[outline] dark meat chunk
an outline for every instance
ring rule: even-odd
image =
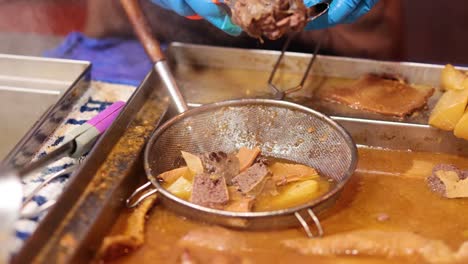
[[[240,166],[239,159],[233,154],[227,154],[221,151],[217,152],[213,152],[207,153],[200,155],[200,158],[204,167],[204,171],[207,173],[212,174],[225,178],[227,184],[231,186],[231,181],[233,177],[239,174],[240,170]]]
[[[432,173],[426,180],[430,190],[442,196],[447,198],[451,198],[468,197],[468,171],[462,171],[453,165],[447,164],[437,164],[433,169]]]
[[[232,179],[232,183],[237,186],[240,191],[245,194],[250,192],[258,186],[263,183],[264,179],[269,173],[267,167],[262,163],[256,163],[249,168]]]
[[[257,38],[265,37],[272,40],[277,39],[289,32],[298,32],[303,30],[307,22],[309,15],[308,9],[307,9],[302,0],[226,0],[225,3],[229,5],[232,11],[232,18],[234,23],[238,25],[251,36]]]
[[[227,187],[225,179],[216,175],[212,174],[203,173],[201,174],[195,175],[192,190],[190,201],[193,203],[200,205],[219,209],[229,201],[229,196]]]
[[[368,74],[354,82],[340,86],[332,87],[327,87],[327,89],[319,89],[316,95],[319,98],[328,101],[341,103],[355,109],[359,109],[381,114],[399,117],[404,117],[409,115],[416,111],[425,107],[428,100],[434,92],[433,88],[421,86],[417,88],[407,84],[402,80],[395,78],[390,79],[388,76],[381,76]]]

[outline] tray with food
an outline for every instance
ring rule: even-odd
[[[188,213],[192,208],[180,208],[180,203],[186,203],[198,209],[225,211],[224,216],[239,211],[247,215],[281,210],[314,202],[337,183],[327,178],[324,167],[307,161],[311,157],[277,156],[274,144],[233,144],[228,148],[209,131],[195,138],[213,137],[205,152],[187,148],[182,131],[179,138],[168,137],[161,142],[172,147],[151,158],[143,152],[152,132],[163,121],[175,114],[175,110],[164,114],[168,101],[161,81],[155,72],[151,72],[127,104],[121,115],[98,143],[89,160],[77,173],[90,179],[89,185],[73,182],[16,258],[16,262],[88,262],[92,260],[125,263],[156,261],[172,263],[249,262],[293,261],[306,263],[314,260],[326,262],[385,262],[404,261],[414,263],[465,262],[468,254],[466,245],[468,224],[463,212],[467,204],[466,172],[468,161],[468,141],[457,137],[463,137],[466,102],[451,93],[465,95],[463,69],[424,64],[387,62],[322,56],[318,56],[302,90],[289,95],[286,99],[323,111],[344,127],[357,145],[358,161],[357,168],[337,196],[323,213],[309,215],[307,210],[300,212],[300,219],[287,227],[273,225],[265,219],[265,225],[246,230],[246,220],[238,217],[214,225],[212,220]],[[233,49],[173,43],[168,51],[173,72],[190,106],[240,98],[269,98],[273,95],[267,84],[271,70],[280,53],[272,51]],[[287,52],[275,80],[277,87],[291,87],[299,82],[312,55]],[[126,201],[135,189],[146,180],[145,173],[154,185],[165,191],[161,194],[146,193],[143,202],[131,209],[126,208]],[[352,100],[375,104],[366,108],[349,104],[345,99],[314,98],[319,89],[331,90],[323,93],[345,95],[350,86],[360,90],[359,95],[351,94]],[[299,148],[311,140],[301,140],[296,132],[297,124],[292,127],[282,126],[284,137],[298,136],[290,147]],[[373,109],[393,109],[397,102],[412,114],[390,116],[387,112],[372,113]],[[313,135],[319,140],[327,141],[327,136],[315,127],[304,127],[304,138]],[[172,160],[161,167],[150,168],[151,162],[167,156]],[[219,123],[213,131],[229,131],[229,124]],[[168,202],[162,195],[172,197],[178,204]],[[385,101],[388,96],[392,96],[390,103]]]

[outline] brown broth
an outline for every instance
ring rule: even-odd
[[[441,154],[394,151],[360,148],[359,153],[360,159],[357,171],[345,188],[337,203],[321,221],[326,234],[331,234],[360,229],[398,230],[415,232],[429,238],[442,240],[455,250],[464,241],[468,240],[468,219],[466,215],[468,204],[468,199],[445,199],[429,191],[424,180],[434,165],[443,162],[451,163],[468,170],[468,158]],[[236,244],[232,244],[232,251],[216,251],[200,248],[189,252],[202,263],[206,263],[224,255],[237,255],[248,259],[253,263],[309,263],[316,261],[323,263],[410,263],[422,263],[421,259],[416,258],[400,259],[393,259],[361,257],[322,257],[304,256],[282,246],[280,242],[286,239],[305,237],[304,232],[299,228],[285,230],[253,232],[249,231],[232,231],[246,241],[249,250],[236,251]],[[180,263],[180,256],[184,250],[177,242],[191,230],[210,225],[194,221],[177,215],[158,204],[149,215],[146,230],[146,242],[140,249],[112,262],[116,263]],[[377,216],[383,212],[390,217],[387,221],[378,221]],[[118,232],[118,226],[112,232]]]

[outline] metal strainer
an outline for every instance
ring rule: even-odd
[[[297,226],[298,220],[310,238],[314,236],[304,216],[310,216],[316,226],[319,236],[324,235],[318,217],[323,211],[333,204],[342,189],[356,168],[357,158],[357,149],[351,137],[342,127],[325,115],[303,106],[285,101],[262,99],[247,99],[214,103],[189,110],[177,87],[160,51],[154,52],[148,54],[159,54],[159,57],[151,56],[155,62],[155,68],[171,95],[180,113],[156,130],[151,137],[145,149],[145,169],[149,182],[137,189],[127,201],[127,205],[134,206],[147,197],[157,192],[161,194],[160,198],[171,209],[183,215],[209,222],[233,227],[253,229],[265,229]],[[281,210],[261,212],[233,212],[214,209],[190,203],[175,196],[163,188],[156,178],[160,173],[176,168],[182,150],[194,153],[201,153],[215,151],[233,152],[243,146],[248,147],[258,146],[266,156],[281,158],[308,165],[317,169],[321,175],[331,178],[335,182],[327,193],[305,204],[295,207]],[[139,36],[146,48],[159,48],[158,42],[151,37],[149,29],[143,23],[143,15],[139,9],[137,0],[121,0]],[[144,192],[148,187],[154,188],[140,196],[133,202],[133,198]]]

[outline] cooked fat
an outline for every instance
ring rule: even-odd
[[[295,250],[304,255],[318,255],[322,256],[345,255],[367,256],[378,257],[411,257],[418,256],[430,263],[461,263],[468,260],[468,242],[463,243],[458,252],[452,251],[449,246],[442,241],[430,239],[414,233],[402,231],[358,230],[345,233],[327,236],[323,238],[310,239],[304,238],[283,241],[284,245]]]
[[[156,195],[149,196],[136,207],[126,220],[124,228],[119,232],[115,234],[112,234],[104,238],[103,242],[99,251],[98,255],[101,259],[108,260],[115,259],[140,247],[144,242],[145,236],[144,238],[145,221],[148,211],[152,208],[156,201],[157,196]]]

